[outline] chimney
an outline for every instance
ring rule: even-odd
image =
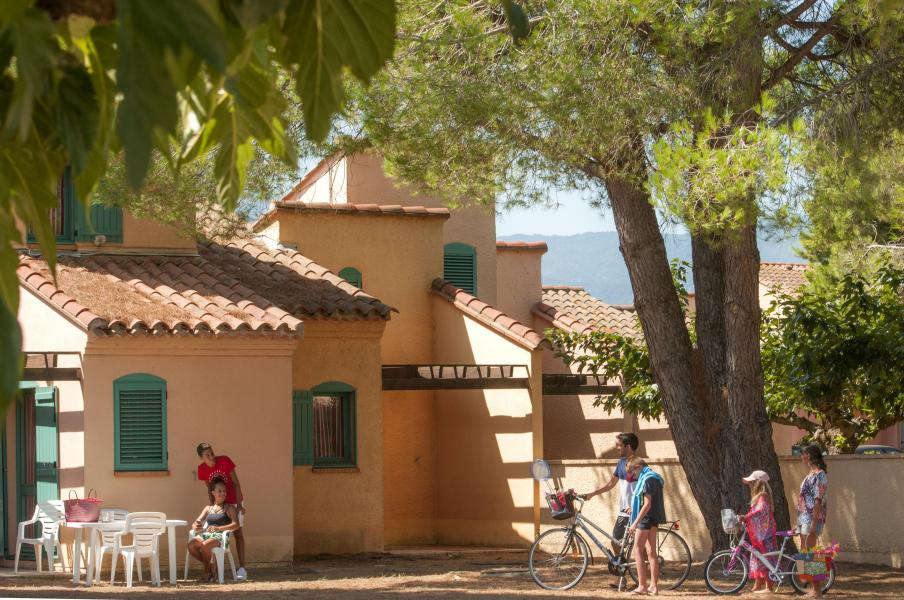
[[[496,308],[530,327],[532,320],[531,308],[542,299],[541,264],[542,256],[548,249],[546,242],[510,242],[496,241],[497,274],[497,299]]]

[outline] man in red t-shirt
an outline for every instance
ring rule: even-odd
[[[228,456],[215,454],[210,444],[202,443],[197,446],[197,453],[202,460],[197,469],[198,480],[203,481],[208,492],[210,504],[214,504],[208,488],[210,482],[215,478],[221,478],[225,481],[227,492],[225,502],[236,505],[239,515],[244,515],[246,511],[243,504],[243,495],[236,471],[236,465]],[[248,577],[245,566],[243,529],[239,527],[233,534],[237,549],[239,565],[236,575],[238,580],[243,581]]]

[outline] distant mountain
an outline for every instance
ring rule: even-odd
[[[591,294],[611,304],[629,304],[634,301],[627,270],[620,250],[616,232],[592,232],[565,236],[524,235],[514,234],[498,238],[507,241],[546,241],[550,250],[543,256],[542,269],[542,280],[544,285],[558,284],[582,286]],[[798,243],[797,239],[775,241],[760,239],[759,246],[761,260],[765,262],[804,262],[793,252]],[[670,259],[676,257],[691,262],[691,240],[688,234],[665,234],[667,250]],[[692,291],[692,280],[689,285]]]

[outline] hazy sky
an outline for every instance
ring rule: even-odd
[[[558,208],[549,209],[538,207],[507,211],[496,217],[497,236],[520,234],[569,235],[578,233],[615,230],[611,212],[607,209],[599,210],[590,206],[586,199],[576,192],[558,192],[557,199],[560,204]]]

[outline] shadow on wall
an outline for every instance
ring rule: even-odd
[[[664,421],[640,421],[634,416],[616,410],[609,413],[601,406],[594,406],[595,395],[572,396],[546,395],[543,402],[544,418],[544,457],[548,460],[585,460],[619,458],[615,448],[615,434],[626,431],[636,432],[640,442],[637,454],[654,458],[671,458],[676,455],[670,432]]]

